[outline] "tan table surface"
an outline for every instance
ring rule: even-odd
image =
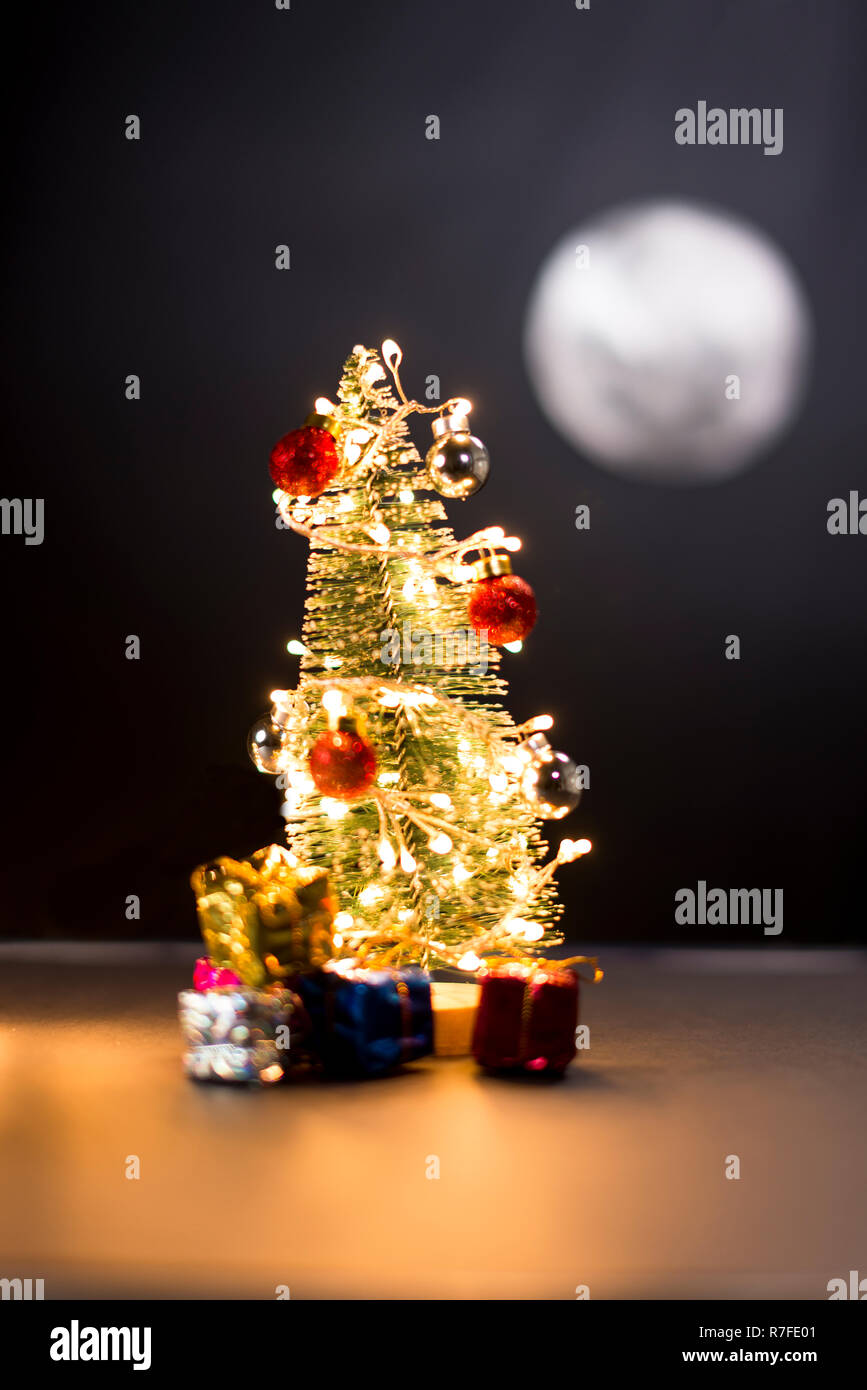
[[[309,1081],[262,1090],[196,1086],[181,1075],[174,994],[187,984],[194,949],[67,951],[52,965],[48,947],[30,947],[28,960],[7,945],[0,954],[0,1277],[44,1277],[46,1297],[274,1297],[277,1285],[289,1285],[292,1297],[574,1298],[577,1285],[589,1285],[591,1297],[825,1298],[828,1279],[867,1269],[867,969],[862,955],[847,952],[642,952],[600,947],[607,979],[582,997],[592,1045],[560,1083],[487,1078],[466,1058],[425,1061],[390,1079],[356,1084]],[[741,1158],[741,1180],[725,1180],[726,1155]],[[141,1159],[141,1179],[124,1177],[128,1155]],[[426,1178],[431,1155],[439,1158],[440,1178]]]

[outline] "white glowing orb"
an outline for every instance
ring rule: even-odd
[[[525,327],[525,352],[529,374],[541,409],[558,432],[583,453],[611,471],[646,481],[690,484],[719,481],[736,473],[770,445],[792,419],[802,395],[810,349],[810,319],[805,297],[784,255],[763,234],[727,214],[682,202],[655,202],[612,210],[564,237],[543,264],[532,293]]]

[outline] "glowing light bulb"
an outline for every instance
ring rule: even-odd
[[[334,820],[338,820],[344,817],[350,809],[346,803],[328,798],[320,798],[320,810],[330,819]]]
[[[337,717],[344,715],[346,712],[346,702],[344,693],[341,689],[331,688],[325,691],[322,696],[322,705],[328,714]]]
[[[311,654],[309,649],[302,642],[294,638],[286,643],[286,649],[290,654],[302,656]]]
[[[359,901],[363,906],[368,907],[373,905],[383,897],[383,891],[377,884],[370,884],[363,889],[359,895]]]
[[[457,968],[464,971],[473,972],[479,969],[483,962],[474,952],[468,951],[457,961]]]
[[[432,852],[436,854],[446,854],[450,852],[453,847],[453,842],[449,836],[441,832],[433,836],[429,842],[429,846]]]
[[[381,862],[386,869],[390,870],[394,868],[397,862],[397,857],[394,849],[391,843],[387,838],[383,837],[378,843],[377,848],[377,852]]]
[[[344,444],[344,453],[346,461],[351,465],[355,464],[360,458],[365,447],[371,438],[369,430],[356,428],[349,433]],[[380,376],[384,375],[378,368]]]
[[[326,669],[337,669],[343,665],[342,659],[332,656],[328,656],[323,659],[323,664]]]
[[[370,528],[369,534],[376,544],[382,546],[386,546],[389,542],[391,533],[388,527],[381,523]]]
[[[430,796],[430,800],[433,805],[441,809],[450,809],[452,805],[450,797],[444,793],[435,793]]]
[[[384,360],[392,371],[399,366],[402,360],[402,350],[396,341],[391,338],[386,338],[381,345],[381,354]]]
[[[281,489],[275,489],[272,493],[272,499],[274,503],[279,505],[285,494]]]
[[[414,501],[414,492],[410,489],[403,489],[398,494],[400,502],[406,505],[411,505]]]
[[[407,873],[412,873],[417,867],[415,859],[405,846],[400,850],[400,865],[402,870]]]
[[[514,553],[520,550],[522,546],[522,541],[517,537],[505,537],[502,542],[503,547],[508,551]]]
[[[287,778],[292,788],[299,792],[310,792],[314,790],[315,786],[312,778],[307,770],[301,767],[296,767],[289,770],[287,774]]]
[[[452,874],[454,882],[459,885],[472,877],[472,871],[468,869],[461,862],[454,866]]]
[[[592,844],[587,838],[574,841],[565,838],[558,847],[557,857],[560,862],[571,862],[589,852],[592,848]]]
[[[337,961],[332,960],[326,963],[324,969],[344,977],[352,974],[356,967],[356,963],[353,959]]]
[[[490,773],[489,780],[490,786],[495,792],[502,793],[507,789],[508,781],[506,774],[501,771]]]
[[[333,922],[333,927],[335,931],[340,932],[347,931],[353,927],[354,920],[351,914],[345,911],[341,911],[336,914]]]
[[[514,653],[520,652],[523,648],[523,642],[520,640],[510,643],[503,643],[503,648],[508,651]]]
[[[467,398],[454,398],[450,403],[451,409],[451,413],[463,416],[468,415],[472,410],[472,404]]]

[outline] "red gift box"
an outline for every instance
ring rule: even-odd
[[[547,962],[542,966],[513,963],[493,966],[480,974],[481,992],[472,1045],[473,1056],[481,1066],[492,1069],[519,1069],[531,1072],[561,1073],[576,1054],[576,1032],[578,1021],[578,976],[570,969],[558,968],[556,962]]]

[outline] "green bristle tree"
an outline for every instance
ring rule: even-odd
[[[272,710],[251,732],[250,754],[261,770],[278,774],[292,859],[329,869],[340,910],[336,923],[343,953],[375,963],[477,968],[483,955],[527,956],[562,939],[554,927],[561,912],[552,878],[555,868],[589,850],[589,842],[564,840],[547,865],[537,822],[564,814],[580,797],[581,773],[540,732],[552,723],[544,716],[516,727],[502,703],[507,686],[498,673],[501,652],[468,619],[468,600],[480,585],[501,590],[509,554],[521,544],[492,527],[456,542],[436,489],[458,496],[476,490],[487,471],[486,451],[469,437],[468,402],[456,398],[433,408],[406,399],[399,377],[400,349],[388,339],[381,354],[358,346],[346,361],[336,404],[320,399],[306,426],[280,443],[312,443],[337,470],[324,486],[293,483],[285,446],[271,475],[285,485],[275,493],[280,524],[310,539],[304,643],[289,643],[302,657],[297,689],[272,692]],[[408,434],[407,420],[414,412],[441,417],[440,438],[457,449],[458,476],[436,474],[424,465]],[[511,577],[519,599],[536,611],[528,585]],[[383,357],[393,375],[397,396],[386,378]],[[316,496],[296,495],[303,484]]]

